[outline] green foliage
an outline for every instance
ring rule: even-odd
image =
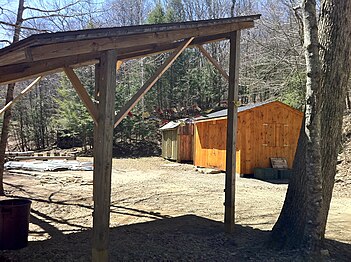
[[[166,16],[166,21],[169,22],[180,22],[185,21],[185,16],[184,7],[182,1],[183,0],[170,0],[168,3],[167,7]]]
[[[148,23],[152,24],[156,24],[168,22],[166,20],[166,14],[163,6],[159,0],[156,5],[152,11],[150,13],[147,19]]]
[[[282,101],[287,104],[297,109],[302,110],[303,110],[305,97],[305,90],[306,74],[303,72],[299,72],[288,78],[287,85],[287,90],[283,93],[282,94]]]

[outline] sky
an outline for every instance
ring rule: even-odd
[[[0,48],[10,44],[5,42],[12,40],[13,29],[12,27],[1,24],[1,22],[14,23],[18,7],[18,0],[0,0]],[[52,4],[57,3],[61,7],[65,6],[69,3],[76,2],[76,0],[54,0],[56,1],[48,0],[25,0],[24,6],[25,5],[32,7],[38,7],[42,9],[57,9],[57,5],[55,8]],[[23,17],[25,18],[29,16],[38,15],[27,9],[24,12]],[[101,7],[101,1],[105,2],[101,0],[90,0],[91,3]],[[85,0],[84,2],[89,2],[89,0]],[[26,25],[31,26],[27,23]],[[39,14],[42,15],[43,13]]]

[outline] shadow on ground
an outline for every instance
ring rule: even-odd
[[[222,223],[193,215],[186,215],[178,217],[160,219],[149,222],[122,226],[110,229],[110,261],[147,261],[151,260],[162,261],[176,261],[180,260],[191,261],[300,261],[298,251],[278,251],[271,248],[269,242],[269,232],[237,225],[233,234],[224,234]],[[45,225],[46,221],[34,221],[34,223],[39,224],[53,237],[49,240],[29,243],[28,247],[15,251],[0,251],[0,261],[90,261],[90,243],[91,229],[66,235],[57,233],[57,229]],[[327,247],[332,255],[327,260],[334,261],[351,261],[351,245],[335,241],[327,240]]]

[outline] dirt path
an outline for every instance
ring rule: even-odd
[[[237,228],[235,235],[223,235],[221,222],[223,218],[224,186],[224,174],[204,174],[197,172],[192,165],[178,164],[155,157],[135,159],[113,159],[111,219],[111,260],[175,260],[179,259],[192,260],[231,260],[244,261],[273,257],[283,261],[291,259],[290,255],[271,252],[267,255],[260,244],[269,234],[265,231],[271,229],[279,214],[287,188],[287,184],[274,184],[253,179],[237,178],[236,211]],[[92,222],[92,172],[78,172],[67,171],[45,173],[27,172],[5,175],[5,189],[9,195],[27,197],[33,199],[29,239],[30,243],[28,247],[18,251],[6,251],[1,253],[14,261],[86,261],[90,259],[90,234]],[[351,201],[350,194],[336,194],[332,201],[326,237],[336,241],[337,248],[351,248]],[[351,253],[342,256],[351,260]]]

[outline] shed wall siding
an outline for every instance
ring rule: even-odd
[[[183,135],[179,134],[178,137],[178,157],[177,161],[191,161],[193,158],[193,135]]]
[[[285,157],[291,169],[296,149],[299,133],[302,121],[302,113],[297,112],[289,107],[278,102],[273,102],[262,106],[241,112],[238,115],[237,152],[237,165],[236,172],[242,174],[252,174],[255,167],[270,167],[270,157]],[[225,159],[226,127],[227,123],[226,119],[214,120],[205,121],[196,123],[194,140],[194,162],[195,166],[212,167],[217,168],[221,170],[225,170]]]

